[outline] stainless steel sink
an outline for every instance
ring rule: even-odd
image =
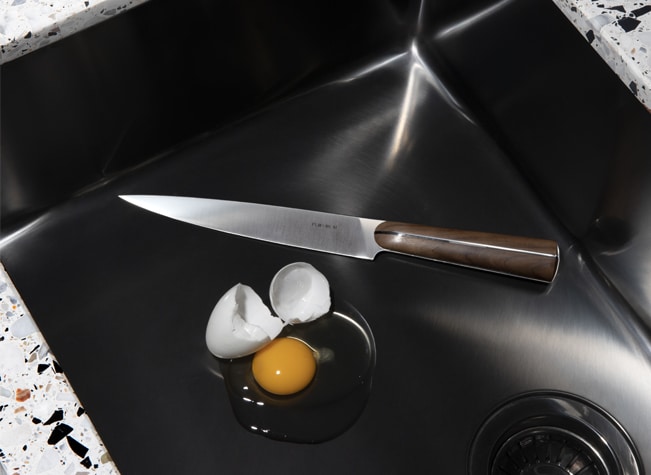
[[[228,6],[226,17],[210,2],[197,2],[204,24],[225,33],[181,58],[158,44],[135,43],[149,54],[136,79],[152,84],[151,101],[126,101],[127,113],[141,107],[150,128],[115,111],[115,128],[143,138],[110,157],[114,164],[96,175],[85,172],[98,157],[81,154],[75,186],[33,191],[25,178],[42,168],[35,145],[22,147],[8,121],[21,114],[12,98],[26,88],[19,76],[61,55],[73,57],[89,71],[98,66],[119,25],[134,35],[171,16],[172,4],[153,2],[88,33],[92,53],[82,59],[75,36],[3,67],[3,148],[23,151],[33,168],[21,169],[22,155],[5,154],[3,182],[19,176],[6,197],[2,259],[122,473],[329,473],[552,474],[559,473],[642,474],[651,463],[651,368],[646,276],[648,241],[644,224],[651,118],[550,1],[513,1],[329,3],[315,10]],[[377,360],[370,400],[356,424],[335,439],[319,444],[283,443],[252,434],[237,423],[204,342],[205,323],[219,296],[239,281],[264,291],[275,271],[291,261],[308,261],[327,276],[337,297],[354,305],[369,323],[375,337]],[[178,194],[268,203],[376,218],[557,239],[561,248],[561,267],[551,286],[385,254],[370,263],[226,236],[142,212],[117,198],[128,193]],[[166,64],[178,84],[161,76]],[[53,142],[57,154],[66,149],[64,140]]]

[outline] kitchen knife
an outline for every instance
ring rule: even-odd
[[[386,251],[544,282],[551,282],[555,277],[559,262],[558,244],[551,240],[433,227],[429,226],[371,219],[268,205],[212,199],[155,195],[123,195],[119,197],[130,203],[155,213],[184,222],[240,236],[306,249],[371,260],[380,252]]]

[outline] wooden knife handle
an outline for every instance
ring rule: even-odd
[[[375,241],[385,250],[447,263],[494,272],[545,282],[551,282],[556,274],[559,262],[559,252],[557,242],[549,240],[505,235],[481,232],[449,229],[395,222],[383,222],[375,229]]]

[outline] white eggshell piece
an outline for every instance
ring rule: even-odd
[[[284,326],[283,321],[272,315],[269,309],[262,301],[258,294],[253,291],[250,287],[242,284],[237,284],[222,296],[214,308],[208,322],[206,332],[206,343],[210,352],[214,355],[221,358],[237,358],[251,354],[262,348],[278,335]]]
[[[296,262],[283,267],[273,278],[270,288],[270,298],[272,307],[278,316],[284,321],[291,324],[309,322],[321,317],[329,311],[331,305],[330,290],[329,284],[325,276],[310,264],[302,262]]]

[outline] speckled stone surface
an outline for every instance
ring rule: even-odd
[[[0,64],[7,62],[114,16],[148,0],[56,0],[52,1],[34,0],[0,0]]]
[[[0,264],[0,475],[54,474],[73,475],[89,474],[118,475],[118,471],[91,422],[69,384],[64,374],[4,269]]]
[[[553,0],[556,4],[592,46],[617,74],[630,90],[647,109],[651,111],[651,1],[609,0]]]

